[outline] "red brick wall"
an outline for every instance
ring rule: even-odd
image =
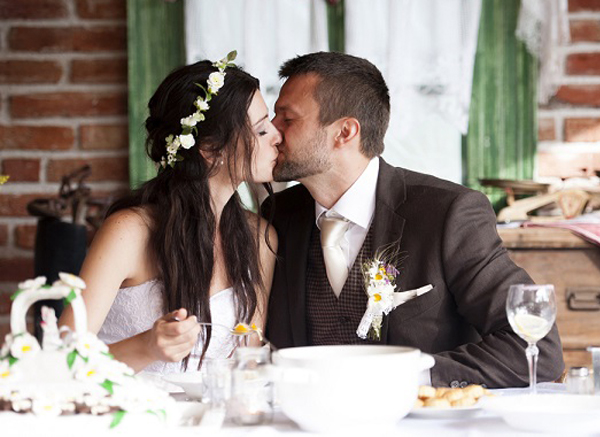
[[[550,104],[539,107],[539,135],[537,175],[541,177],[553,176],[564,177],[593,175],[595,170],[600,170],[600,0],[569,0],[569,21],[572,41],[565,47],[558,48],[564,61],[564,69],[557,95],[551,99]]]
[[[26,205],[33,198],[57,196],[61,176],[86,163],[92,166],[92,174],[88,180],[93,193],[111,193],[127,187],[128,179],[126,6],[125,0],[0,0],[0,174],[10,174],[10,180],[0,188],[0,344],[8,327],[9,295],[16,290],[17,282],[33,276],[33,249],[36,219],[27,214]]]

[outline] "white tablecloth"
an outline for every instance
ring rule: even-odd
[[[510,427],[501,418],[483,410],[479,410],[473,417],[450,419],[422,418],[409,416],[399,421],[395,429],[388,435],[415,436],[441,436],[445,437],[458,436],[529,436],[552,435],[548,434],[521,432]],[[184,435],[230,437],[295,437],[348,435],[347,432],[335,434],[317,434],[305,432],[280,412],[276,412],[272,423],[264,426],[242,427],[228,423],[218,432],[205,430],[200,427],[183,427],[178,430],[178,435]],[[538,385],[538,393],[565,393],[566,387],[562,384],[544,383]],[[494,390],[495,393],[509,396],[511,395],[527,393],[528,389],[518,388]],[[564,432],[555,434],[563,436]],[[374,432],[374,435],[382,435]]]

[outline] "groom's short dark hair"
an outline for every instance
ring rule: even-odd
[[[390,111],[390,100],[388,88],[382,75],[375,65],[365,59],[337,52],[316,52],[294,58],[287,61],[280,67],[279,74],[281,78],[288,78],[304,74],[315,73],[320,79],[315,89],[315,98],[320,107],[319,120],[325,126],[343,117],[355,117],[361,125],[361,152],[369,158],[380,155],[384,148],[383,140],[389,123]]]

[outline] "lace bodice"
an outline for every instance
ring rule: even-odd
[[[156,320],[163,315],[162,302],[162,281],[152,280],[139,285],[120,289],[98,334],[99,338],[108,345],[133,336],[151,328]],[[230,354],[234,346],[234,339],[225,327],[232,328],[236,323],[235,308],[232,288],[228,288],[213,295],[210,299],[210,306],[212,322],[224,326],[214,326],[209,347],[206,354],[206,358],[224,358]],[[172,373],[181,372],[181,364],[157,361],[144,368],[144,373],[163,375]],[[188,367],[189,372],[197,370],[198,364],[198,359],[202,349],[202,345],[200,336],[192,352]]]

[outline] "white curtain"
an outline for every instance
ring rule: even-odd
[[[235,62],[261,81],[261,90],[271,114],[282,83],[278,76],[278,70],[283,62],[296,56],[312,52],[328,50],[328,42],[326,5],[324,0],[185,0],[185,11],[186,61],[192,63],[203,59],[218,60],[234,49],[239,53]],[[249,209],[256,210],[257,206],[253,201],[248,187],[243,183],[238,190],[244,202]],[[273,188],[277,191],[286,187],[286,183],[274,183]],[[260,203],[264,197],[264,191],[258,190]]]
[[[428,173],[457,182],[461,182],[461,133],[467,133],[471,89],[482,0],[346,0],[345,5],[346,52],[367,58],[380,68],[389,86],[392,105],[391,120],[386,140],[385,158],[393,164]]]
[[[324,0],[185,0],[185,13],[186,56],[188,64],[203,59],[217,60],[235,48],[238,53],[236,63],[261,80],[261,90],[271,111],[278,94],[281,83],[278,77],[278,69],[283,62],[298,55],[316,51],[326,51],[328,47],[326,5]]]
[[[568,0],[521,0],[521,4],[516,31],[516,36],[525,42],[528,51],[540,60],[540,68],[538,84],[538,102],[545,105],[557,91],[564,68],[563,64],[564,56],[561,51],[563,47],[567,45],[570,39],[568,15]]]

